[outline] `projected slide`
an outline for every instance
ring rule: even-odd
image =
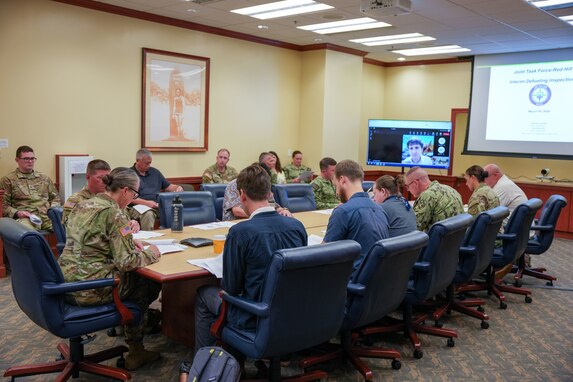
[[[573,92],[573,61],[535,63],[495,66],[491,67],[487,119],[486,140],[553,142],[573,141],[573,130],[569,127],[573,118],[573,104],[570,97]]]

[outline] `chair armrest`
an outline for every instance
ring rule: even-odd
[[[416,262],[413,267],[413,269],[414,271],[427,272],[430,270],[431,266],[432,265],[428,262],[424,262],[426,261],[422,262]]]
[[[237,296],[232,296],[227,293],[223,291],[222,296],[223,300],[230,304],[240,308],[245,311],[252,314],[260,317],[264,317],[268,316],[270,312],[267,303],[259,303],[250,301]]]
[[[51,295],[62,294],[92,289],[97,289],[107,287],[113,287],[115,280],[111,278],[106,279],[90,280],[75,282],[71,282],[60,284],[44,284],[42,288],[45,295]]]
[[[459,252],[460,257],[468,258],[471,257],[475,257],[477,253],[476,248],[475,246],[468,246],[464,247],[460,247]]]
[[[350,294],[354,295],[363,296],[366,290],[366,287],[362,284],[358,284],[349,282],[347,286],[347,292]]]
[[[532,225],[530,229],[532,230],[539,231],[552,231],[556,228],[552,225]]]
[[[511,241],[516,240],[516,234],[498,234],[497,237],[497,239],[506,240]]]

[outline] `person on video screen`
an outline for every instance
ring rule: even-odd
[[[408,149],[410,157],[405,158],[402,163],[406,164],[425,165],[432,165],[433,163],[431,158],[424,155],[422,155],[424,145],[423,145],[422,141],[418,138],[412,138],[408,140],[406,145]]]

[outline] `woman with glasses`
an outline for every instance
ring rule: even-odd
[[[160,285],[136,274],[133,270],[157,262],[161,256],[159,250],[152,245],[145,249],[141,243],[133,239],[129,219],[124,212],[124,208],[138,196],[139,178],[131,168],[117,168],[101,178],[105,185],[105,191],[76,205],[73,214],[69,215],[66,246],[58,260],[66,282],[72,282],[96,279],[120,277],[119,294],[122,299],[129,299],[137,303],[142,310],[144,319],[138,324],[124,327],[125,338],[129,351],[125,364],[127,369],[132,370],[157,359],[161,356],[158,352],[146,351],[143,345],[143,329],[147,316],[149,304],[157,299],[160,289]],[[105,288],[71,293],[66,296],[70,303],[81,306],[86,306],[107,304],[113,301],[112,288]]]
[[[413,209],[405,198],[401,195],[401,191],[404,186],[404,181],[401,176],[395,177],[384,175],[377,179],[373,187],[374,197],[374,201],[380,205],[387,215],[389,224],[389,233],[390,237],[399,236],[417,230],[416,217]]]

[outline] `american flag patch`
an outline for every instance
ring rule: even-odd
[[[127,235],[132,233],[132,232],[131,228],[129,224],[124,225],[126,226],[121,227],[119,231],[122,236],[125,237]]]

